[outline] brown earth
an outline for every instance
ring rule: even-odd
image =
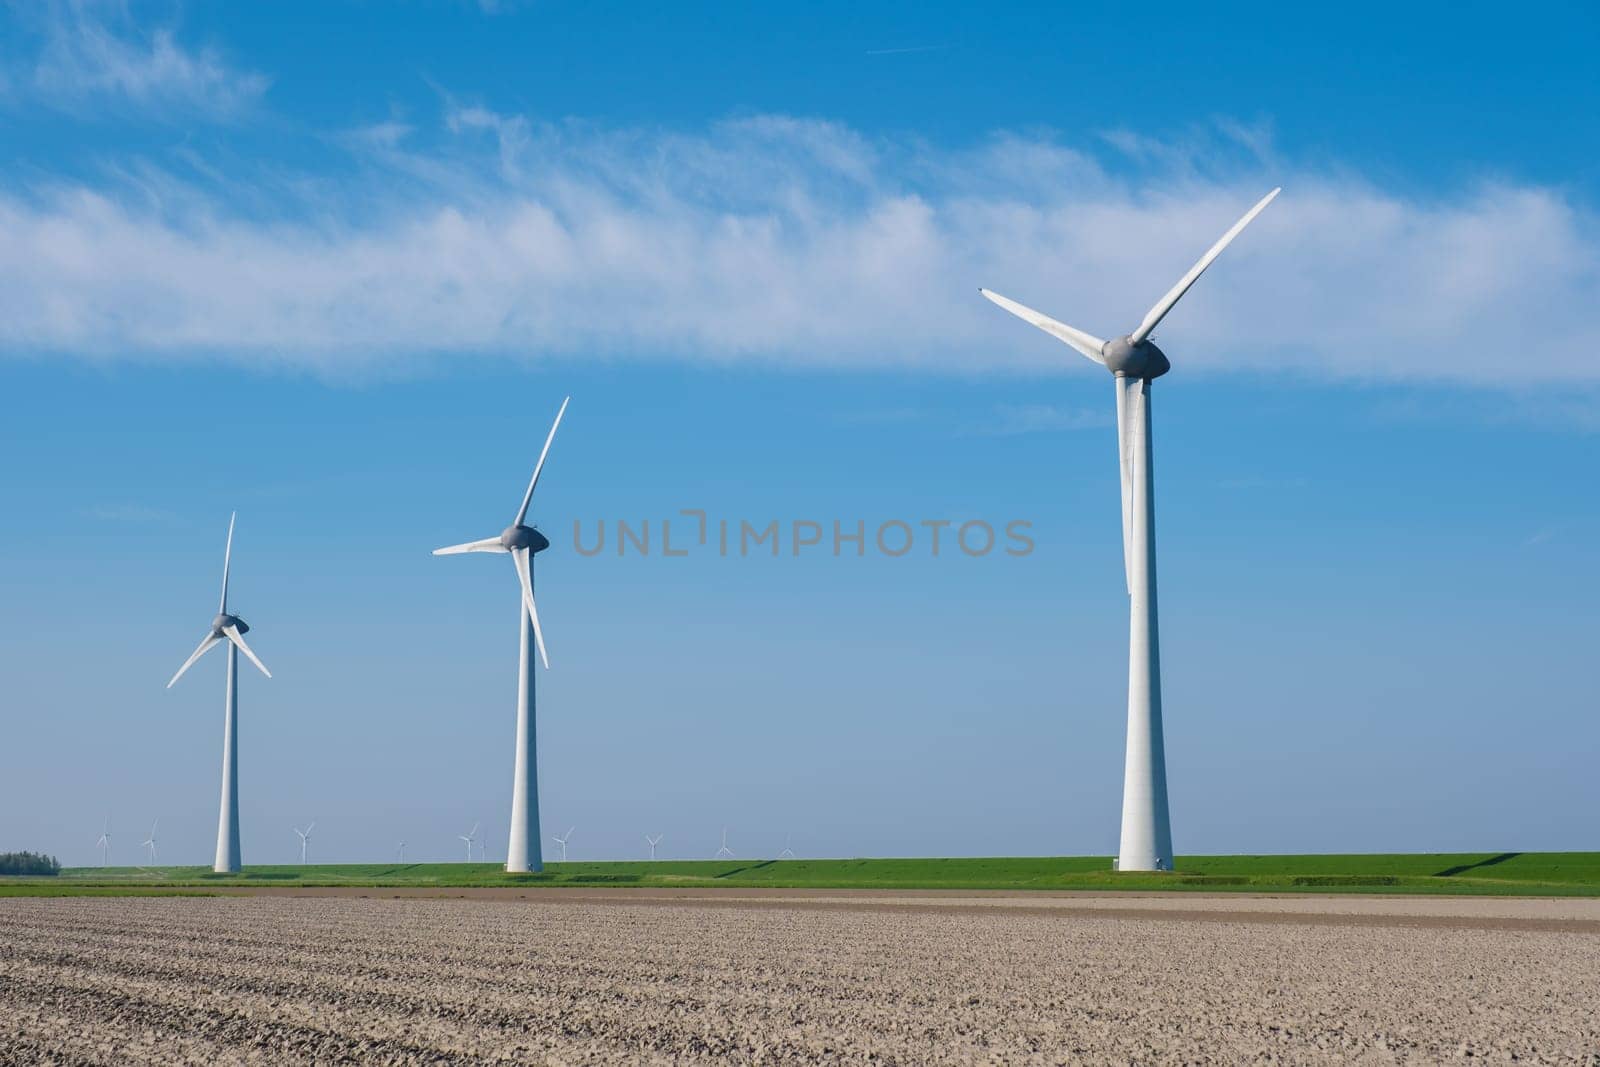
[[[739,1062],[743,1063],[1428,1062],[1461,1057],[1600,1065],[1600,902],[1359,897],[1162,897],[896,893],[482,890],[460,899],[423,899],[403,890],[323,890],[312,896],[0,899],[0,1063],[484,1063]]]

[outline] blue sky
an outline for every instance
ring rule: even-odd
[[[992,13],[953,4],[665,9],[646,5],[278,5],[264,9],[87,4],[4,8],[0,45],[0,415],[0,667],[0,847],[38,847],[86,864],[107,811],[122,861],[159,815],[164,859],[205,863],[214,844],[223,667],[209,658],[171,692],[161,689],[210,618],[228,512],[239,509],[234,598],[275,678],[243,677],[241,782],[246,863],[294,859],[293,824],[317,819],[312,857],[450,859],[474,821],[503,860],[514,692],[515,585],[498,560],[430,558],[431,547],[495,533],[508,520],[560,397],[574,395],[534,509],[555,547],[539,561],[540,598],[554,669],[539,678],[545,833],[575,825],[574,858],[643,856],[645,832],[665,832],[662,856],[710,856],[723,824],[740,854],[859,855],[1112,852],[1120,797],[1126,638],[1110,384],[1097,368],[977,298],[985,284],[1101,335],[1123,331],[1264,190],[1286,190],[1161,326],[1174,366],[1156,399],[1164,669],[1174,833],[1180,852],[1597,848],[1594,689],[1600,261],[1596,16],[1584,6],[1346,8],[1315,16],[1267,6]],[[583,556],[572,525],[670,519],[689,507],[738,522],[1028,521],[1034,552],[851,557]]]

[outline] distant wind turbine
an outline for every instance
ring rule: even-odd
[[[567,847],[569,839],[574,831],[575,827],[570,827],[565,836],[554,836],[551,838],[561,845],[561,862],[566,862],[567,858]]]
[[[140,844],[148,849],[148,853],[147,857],[149,865],[153,866],[156,862],[157,858],[157,842],[156,835],[159,822],[159,817],[153,823],[149,835],[145,841]]]
[[[101,866],[103,867],[107,865],[111,837],[109,829],[109,815],[103,825],[103,831],[96,843],[101,850],[102,854]]]
[[[406,843],[403,839],[398,843],[397,856],[397,863],[404,863]]]
[[[727,844],[727,827],[722,828],[721,846],[713,858],[733,858],[734,854]]]
[[[307,862],[307,849],[308,843],[315,825],[314,820],[302,831],[296,826],[293,831],[301,838],[301,856],[300,860],[301,866],[305,866]]]
[[[472,828],[467,835],[457,835],[459,839],[465,843],[467,860],[469,864],[472,862],[472,853],[473,845],[477,838],[478,829],[480,824],[475,822]]]
[[[650,861],[656,860],[656,850],[664,835],[660,834],[652,836],[647,834],[645,837],[649,845],[650,851]]]
[[[777,857],[778,860],[789,859],[794,859],[795,855],[790,845],[791,835],[786,832],[785,844],[784,848]]]
[[[555,435],[571,397],[564,399],[550,430],[527,489],[512,524],[496,537],[435,549],[434,556],[480,552],[510,554],[520,587],[519,623],[521,632],[516,740],[511,821],[506,870],[510,872],[535,872],[542,869],[536,773],[535,691],[531,649],[535,646],[547,670],[549,663],[536,609],[532,571],[534,555],[550,546],[548,539],[536,529],[524,524],[538,481]]]
[[[237,677],[237,654],[241,652],[270,679],[271,674],[245,641],[243,635],[251,629],[238,615],[229,613],[227,603],[232,540],[236,513],[231,517],[225,551],[224,570],[219,608],[208,633],[166,686],[170,689],[197,660],[214,646],[225,641],[228,645],[225,698],[225,721],[221,805],[214,872],[237,872],[242,868],[238,806]]]
[[[986,298],[1106,368],[1115,377],[1125,575],[1130,604],[1130,654],[1123,807],[1117,869],[1123,871],[1171,870],[1173,862],[1162,725],[1154,538],[1153,435],[1150,411],[1153,380],[1170,370],[1169,358],[1151,341],[1151,333],[1215,259],[1281,191],[1275,188],[1239,219],[1149,311],[1133,332],[1108,342],[985,289],[979,290]]]

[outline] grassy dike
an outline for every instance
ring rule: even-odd
[[[248,867],[239,875],[218,875],[203,867],[115,867],[65,868],[58,877],[0,878],[0,896],[190,893],[230,887],[411,887],[538,886],[583,887],[880,889],[1294,892],[1413,893],[1455,895],[1600,896],[1600,853],[1475,853],[1270,856],[1179,856],[1178,871],[1168,874],[1112,873],[1108,857],[766,860],[552,863],[539,875],[509,875],[494,864],[327,864]]]

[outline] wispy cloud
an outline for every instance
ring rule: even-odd
[[[1041,404],[1001,405],[995,409],[993,421],[980,428],[983,433],[1006,436],[1025,434],[1063,432],[1107,427],[1113,425],[1115,420],[1109,410],[1080,409]]]
[[[1303,488],[1309,484],[1305,478],[1296,476],[1282,477],[1250,476],[1237,476],[1216,481],[1217,488],[1229,491],[1270,491]]]
[[[173,512],[144,505],[128,503],[96,504],[84,510],[84,516],[98,521],[121,524],[138,525],[175,525],[181,521],[179,516]]]
[[[100,181],[0,186],[0,350],[81,357],[261,362],[341,375],[452,358],[630,358],[916,368],[953,372],[1092,370],[1084,359],[977,298],[984,284],[1104,337],[1125,331],[1218,234],[1271,184],[1286,190],[1163,325],[1160,338],[1182,374],[1217,372],[1523,388],[1535,383],[1600,383],[1600,323],[1591,306],[1600,285],[1600,231],[1594,211],[1556,189],[1518,183],[1482,184],[1421,198],[1348,176],[1245,160],[1209,176],[1150,151],[1132,168],[1099,140],[1076,146],[1001,131],[976,149],[954,150],[867,135],[837,124],[772,115],[684,131],[550,123],[452,103],[440,125],[385,123],[345,140],[351,164],[335,174],[286,175],[273,163],[214,162],[226,181],[142,169]]]
[[[264,74],[233,68],[213,45],[189,46],[179,42],[175,27],[148,27],[139,23],[120,5],[82,0],[66,0],[16,8],[38,47],[29,73],[13,77],[4,88],[6,95],[79,113],[96,108],[133,108],[148,112],[227,117],[251,107],[270,84]]]
[[[928,409],[911,406],[898,406],[842,411],[835,416],[838,422],[845,425],[875,426],[888,425],[901,425],[928,420],[933,413]]]

